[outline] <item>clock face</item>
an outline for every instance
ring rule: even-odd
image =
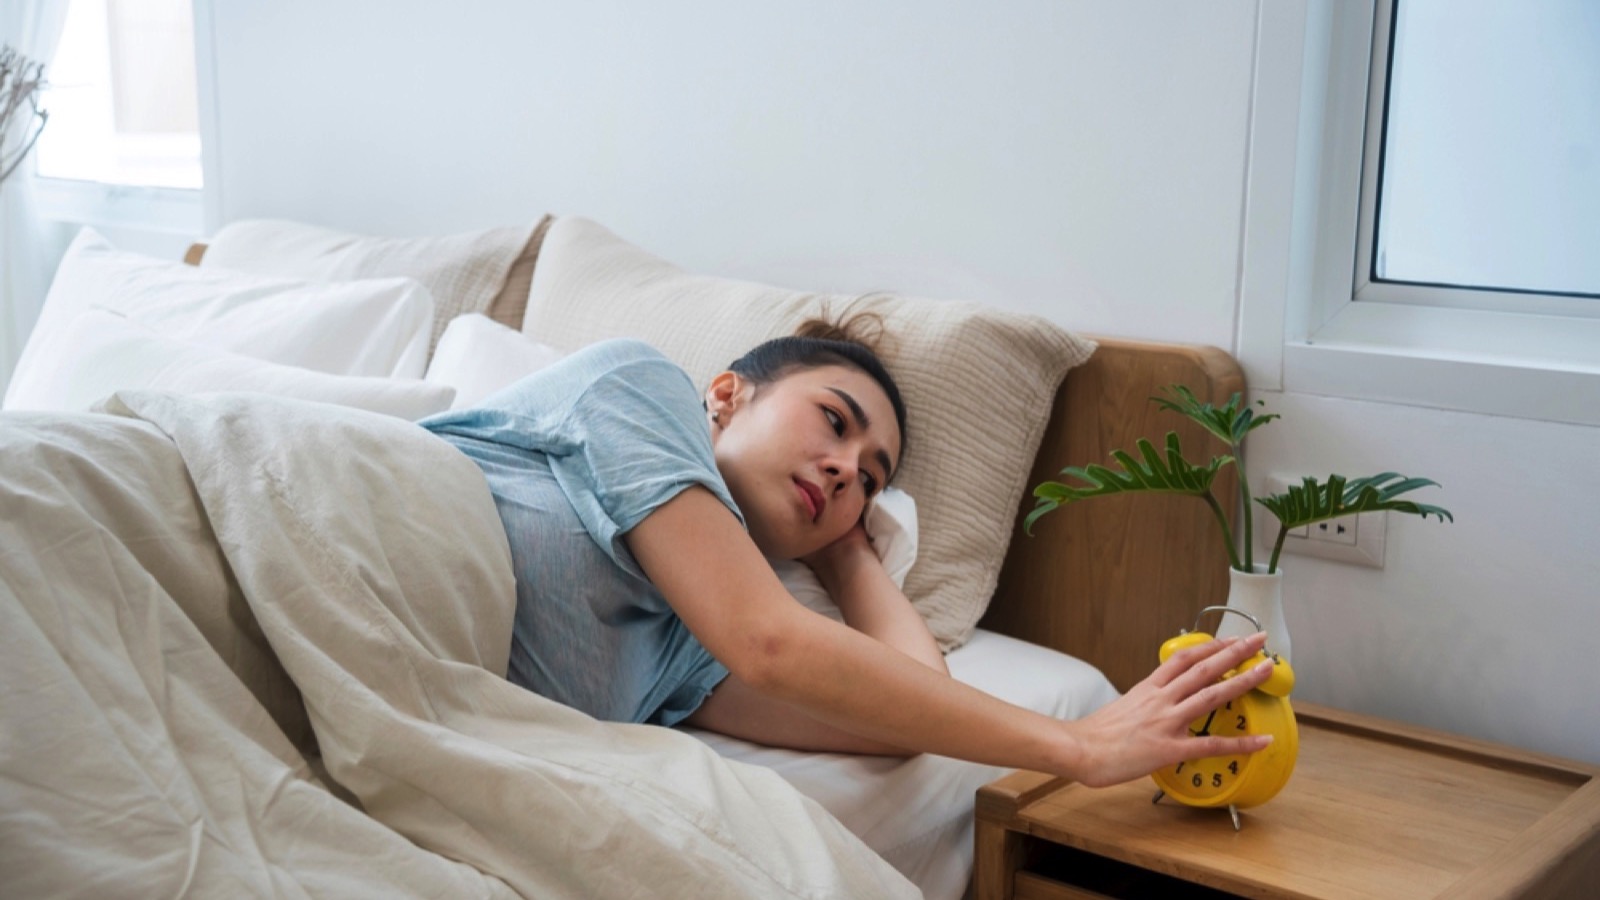
[[[1252,759],[1247,755],[1209,757],[1181,762],[1163,772],[1174,789],[1168,791],[1204,803],[1224,803],[1226,797],[1235,791],[1248,772]],[[1243,736],[1251,733],[1249,704],[1239,698],[1190,723],[1189,732],[1197,737],[1211,735],[1227,737]]]
[[[1190,723],[1189,729],[1192,735],[1230,737],[1265,734],[1273,734],[1274,742],[1264,749],[1251,754],[1217,756],[1192,759],[1155,771],[1151,776],[1167,795],[1187,805],[1203,807],[1236,806],[1242,808],[1266,802],[1286,783],[1294,767],[1298,744],[1297,728],[1287,698],[1272,696],[1255,689]]]

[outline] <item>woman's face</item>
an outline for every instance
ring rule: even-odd
[[[742,377],[726,372],[714,379],[707,396],[716,462],[759,548],[770,557],[795,560],[822,548],[846,534],[861,518],[869,500],[889,481],[899,458],[901,438],[889,397],[869,375],[846,366],[794,370],[780,379],[757,388]]]

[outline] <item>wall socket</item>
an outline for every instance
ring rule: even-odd
[[[1318,557],[1381,569],[1384,565],[1387,512],[1381,511],[1348,516],[1291,530],[1284,541],[1283,553]],[[1258,504],[1252,512],[1260,549],[1269,554],[1277,533],[1277,521],[1270,512]],[[1282,475],[1269,475],[1267,481],[1268,493],[1286,493],[1289,484],[1300,484],[1301,478]]]

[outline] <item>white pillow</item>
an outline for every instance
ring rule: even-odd
[[[866,514],[866,530],[873,539],[873,548],[896,586],[903,588],[905,579],[916,559],[918,538],[916,503],[911,496],[898,488],[891,486],[883,490],[873,501]],[[800,561],[769,558],[769,562],[790,594],[808,608],[842,622],[842,614],[813,571]]]
[[[417,380],[335,375],[269,362],[185,342],[151,332],[128,319],[106,310],[90,309],[54,333],[32,365],[37,381],[16,408],[70,411],[86,411],[117,390],[146,388],[184,393],[223,391],[261,392],[357,408],[413,420],[448,409],[453,389]]]
[[[90,308],[110,309],[162,335],[273,362],[336,374],[420,378],[424,371],[433,304],[425,289],[410,279],[398,278],[320,284],[198,268],[180,263],[117,250],[94,230],[85,227],[64,255],[37,323],[15,371],[4,402],[7,409],[26,403],[31,392],[44,389],[34,371],[42,346],[54,343],[54,334]]]
[[[447,323],[460,314],[483,312],[518,327],[520,323],[544,225],[505,227],[441,236],[415,237],[387,237],[350,233],[294,221],[272,220],[240,220],[227,225],[211,238],[198,264],[203,268],[219,267],[258,274],[324,281],[403,276],[421,281],[435,301],[436,317],[430,341],[436,345]]]
[[[559,360],[565,354],[479,313],[459,315],[451,321],[440,338],[428,367],[425,380],[455,388],[455,399],[450,408],[457,409],[477,405],[483,398]]]

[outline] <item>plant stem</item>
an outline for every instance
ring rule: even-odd
[[[1287,534],[1288,528],[1280,523],[1280,527],[1269,563],[1268,575],[1277,571],[1277,566],[1281,551]]]
[[[1236,461],[1235,466],[1243,507],[1242,513],[1245,563],[1244,571],[1253,572],[1253,527],[1252,496],[1249,488],[1243,442],[1232,448]]]
[[[1221,507],[1211,492],[1207,491],[1202,497],[1212,510],[1218,521],[1232,567],[1237,570],[1246,571],[1241,565],[1229,524]]]

